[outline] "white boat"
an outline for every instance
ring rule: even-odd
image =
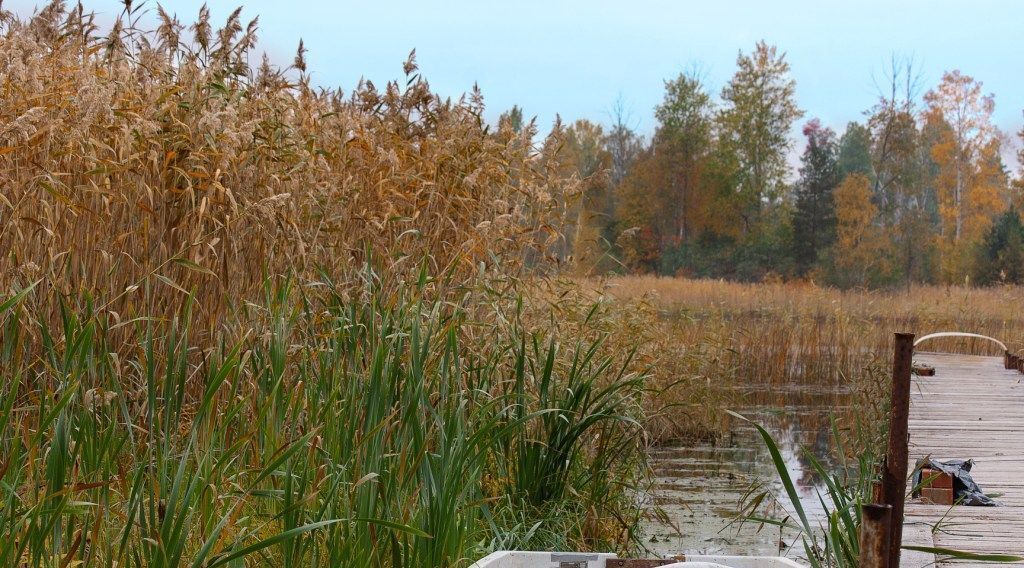
[[[596,553],[543,552],[513,551],[500,551],[491,554],[473,564],[471,568],[628,568],[626,561],[618,558],[615,554]],[[800,564],[788,558],[776,557],[707,555],[686,555],[684,559],[665,564],[658,568],[805,568]]]

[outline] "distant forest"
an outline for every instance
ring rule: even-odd
[[[990,284],[1024,281],[1024,227],[1019,216],[1024,184],[1003,162],[1002,149],[1008,138],[993,123],[994,95],[984,93],[981,82],[956,70],[944,73],[939,83],[925,90],[909,62],[893,61],[876,104],[839,134],[811,117],[795,103],[796,86],[783,52],[761,41],[752,52],[738,55],[736,72],[716,97],[696,72],[685,73],[665,82],[664,100],[655,108],[656,128],[651,137],[640,136],[619,107],[609,127],[583,119],[563,128],[560,166],[580,181],[579,197],[565,222],[562,260],[589,274],[624,272],[749,280],[804,279],[842,287],[882,287],[921,283]],[[790,133],[801,124],[806,145],[795,173],[787,160],[795,145]],[[522,109],[514,108],[501,118],[523,128]]]

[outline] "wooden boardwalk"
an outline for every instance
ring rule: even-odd
[[[937,368],[935,377],[913,377],[910,408],[910,471],[918,460],[929,456],[937,460],[973,458],[976,462],[971,474],[984,491],[1003,506],[998,507],[936,506],[911,501],[907,503],[904,530],[904,544],[945,548],[982,553],[1005,553],[1024,556],[1024,376],[1016,371],[1003,369],[1003,358],[944,354],[916,353],[915,362],[926,363]],[[935,561],[931,556],[904,551],[900,565],[906,568],[920,568]],[[970,562],[956,561],[957,567],[974,565]]]

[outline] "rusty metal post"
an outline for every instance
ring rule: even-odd
[[[859,568],[889,568],[892,509],[891,505],[871,504],[866,504],[861,506],[861,521],[859,537]]]
[[[884,500],[882,504],[891,506],[888,568],[899,568],[908,467],[909,422],[909,396],[910,396],[914,335],[910,333],[896,333],[895,337],[888,447],[882,479]]]

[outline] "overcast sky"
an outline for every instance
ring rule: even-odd
[[[886,67],[893,55],[915,59],[925,90],[935,84],[944,70],[959,69],[983,82],[986,91],[996,94],[996,122],[1012,135],[1021,128],[1024,105],[1024,46],[1020,40],[1024,22],[1024,2],[1007,0],[951,1],[705,0],[700,2],[641,0],[610,2],[598,0],[445,1],[248,0],[243,15],[260,15],[262,46],[278,63],[290,63],[300,36],[309,50],[306,60],[317,84],[351,89],[362,76],[379,84],[401,75],[401,65],[410,50],[416,48],[422,72],[439,93],[457,95],[479,83],[492,119],[516,103],[548,126],[558,112],[567,121],[584,117],[607,122],[612,103],[621,95],[636,125],[645,134],[654,130],[652,110],[662,96],[663,80],[694,66],[702,70],[715,94],[734,72],[737,52],[750,50],[760,38],[785,50],[797,83],[798,103],[808,114],[839,130],[873,104]],[[173,0],[162,4],[188,23],[194,18],[202,0]],[[111,16],[119,12],[120,3],[113,0],[85,0],[86,8]],[[209,0],[215,20],[220,23],[240,1]],[[4,6],[23,14],[32,11],[32,1],[8,0]]]

